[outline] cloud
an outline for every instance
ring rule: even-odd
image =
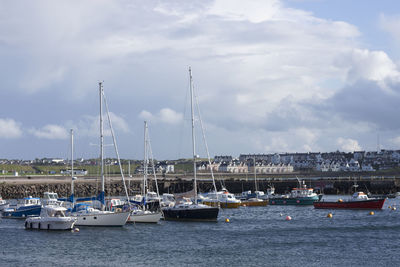
[[[396,136],[396,137],[388,139],[390,140],[388,141],[397,147],[400,147],[400,136]]]
[[[343,56],[336,61],[337,67],[344,67],[347,71],[347,82],[353,83],[361,80],[370,81],[374,81],[379,83],[381,87],[386,88],[386,81],[390,81],[394,80],[396,81],[400,81],[400,74],[396,65],[389,57],[385,52],[381,51],[373,51],[365,50],[355,49],[347,54],[343,54]]]
[[[9,139],[18,138],[22,136],[22,130],[20,125],[21,124],[12,119],[1,119],[0,117],[0,138]]]
[[[400,43],[400,15],[392,16],[384,14],[381,14],[379,20],[379,25],[381,28],[383,30],[390,34],[395,41],[399,43]]]
[[[48,124],[50,125],[46,125],[40,129],[32,129],[31,128],[30,133],[34,135],[35,137],[43,139],[67,139],[69,135],[68,131],[63,127],[58,125]]]
[[[348,138],[347,139],[345,138],[339,137],[337,140],[337,145],[338,145],[340,150],[347,152],[359,151],[361,150],[361,146],[359,145],[357,140],[352,139]]]
[[[183,118],[183,114],[177,112],[169,108],[163,108],[155,115],[148,111],[144,110],[140,112],[139,117],[140,118],[151,122],[155,122],[155,123],[159,122],[167,124],[175,125],[181,122]]]
[[[184,119],[180,109],[188,83],[187,67],[191,64],[203,120],[207,125],[207,135],[217,137],[216,148],[238,154],[250,148],[255,151],[303,151],[336,149],[338,137],[346,136],[350,132],[355,133],[351,137],[364,146],[372,132],[385,130],[389,139],[397,136],[400,123],[397,119],[400,88],[399,67],[386,52],[372,49],[373,44],[365,44],[364,33],[349,22],[322,18],[308,11],[290,7],[290,1],[266,0],[243,1],[237,0],[193,1],[146,1],[140,4],[136,1],[115,0],[111,1],[39,1],[5,2],[0,11],[0,77],[4,82],[2,93],[7,99],[23,99],[27,109],[21,109],[19,118],[26,117],[22,124],[33,123],[29,116],[25,116],[26,110],[32,110],[32,116],[41,117],[41,121],[67,121],[61,127],[67,129],[74,128],[81,137],[95,137],[99,135],[98,116],[82,116],[97,108],[96,81],[105,80],[105,89],[113,107],[112,120],[116,133],[142,132],[140,120],[147,120],[155,123],[154,139],[163,144],[180,135],[170,127],[168,135],[162,129],[167,125],[176,125]],[[398,37],[398,18],[381,15],[380,27]],[[31,131],[43,136],[57,136],[56,131],[38,125]],[[12,105],[4,101],[5,110],[13,112]],[[165,148],[165,155],[173,150]]]
[[[79,135],[85,137],[99,137],[100,133],[100,116],[85,115],[81,117],[76,121],[70,121],[66,123],[68,128],[76,130]],[[130,133],[130,128],[128,122],[122,117],[110,111],[110,119],[115,133]],[[106,114],[103,114],[103,127],[105,136],[111,136],[111,132]]]

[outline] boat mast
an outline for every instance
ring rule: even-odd
[[[100,104],[100,154],[101,174],[101,201],[103,206],[104,204],[104,195],[105,191],[104,176],[104,153],[103,149],[104,143],[103,124],[103,116],[102,118],[103,110],[103,89],[102,82],[99,82],[99,86]]]
[[[148,167],[147,164],[148,157],[147,152],[147,121],[144,121],[144,157],[143,170],[144,174],[143,179],[143,197],[145,197],[146,196],[147,180]]]
[[[258,191],[258,188],[256,178],[256,159],[255,155],[253,159],[254,163],[254,173],[255,187],[255,191]]]
[[[71,136],[71,190],[72,204],[74,201],[74,157],[73,159],[74,152],[73,133],[73,129],[70,130]]]
[[[193,161],[194,181],[194,188],[195,200],[195,204],[197,204],[197,189],[196,164],[196,160],[195,141],[195,130],[194,111],[193,98],[194,98],[193,94],[193,90],[192,77],[191,67],[189,67],[190,86],[191,106],[191,110],[192,130],[192,141],[193,157]]]

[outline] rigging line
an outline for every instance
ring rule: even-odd
[[[119,155],[116,141],[114,132],[111,121],[110,117],[109,110],[105,95],[104,90],[102,90],[103,97],[107,113],[107,116],[110,128],[113,141],[114,145],[114,148],[116,153],[119,166],[121,175],[122,177],[124,188],[128,203],[129,201],[129,197],[127,188],[124,175],[122,168],[121,161]]]
[[[193,84],[193,89],[196,106],[198,113],[202,134],[203,141],[205,145],[206,150],[211,173],[213,184],[213,186],[216,193],[217,191],[215,181],[214,173],[211,165],[211,161],[209,151],[208,146],[205,135],[205,131],[203,123],[201,118],[201,114],[198,102],[198,98],[196,94],[194,89],[195,89]],[[218,199],[218,195],[217,193],[217,197]]]

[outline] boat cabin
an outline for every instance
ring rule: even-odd
[[[311,188],[294,188],[291,190],[290,197],[308,197],[316,195],[313,191],[313,189]]]
[[[67,209],[62,207],[56,206],[44,206],[46,207],[42,208],[40,215],[40,217],[66,217],[65,212]]]
[[[353,199],[362,200],[368,200],[368,196],[363,192],[355,192],[352,196]]]
[[[17,206],[26,206],[41,205],[41,203],[40,198],[34,198],[31,196],[24,198],[21,200],[19,200]]]
[[[116,211],[116,209],[122,209],[122,208],[124,204],[124,202],[120,200],[122,199],[117,198],[113,198],[113,199],[106,200],[106,206],[108,210],[112,211]]]
[[[44,194],[42,200],[43,204],[46,205],[57,205],[59,204],[58,199],[58,194],[54,192],[44,192]]]

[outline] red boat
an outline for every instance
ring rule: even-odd
[[[318,201],[313,203],[315,209],[320,209],[382,209],[386,198],[369,198],[365,193],[361,192],[355,192],[350,199],[343,201],[341,198],[337,201]]]

